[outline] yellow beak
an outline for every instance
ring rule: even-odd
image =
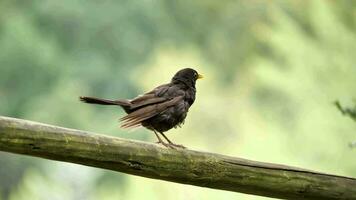
[[[198,78],[196,79],[200,79],[204,78],[204,76],[200,74],[198,74]]]

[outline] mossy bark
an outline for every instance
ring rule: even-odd
[[[348,177],[326,174],[288,166],[258,162],[216,154],[183,149],[170,149],[159,145],[117,138],[76,130],[64,128],[17,119],[4,117],[0,117],[0,151],[9,152],[80,164],[100,168],[156,179],[211,188],[285,199],[356,199],[356,179]]]

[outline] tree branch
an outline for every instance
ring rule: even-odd
[[[339,101],[335,101],[334,103],[337,108],[344,116],[348,116],[356,122],[356,103],[355,101],[355,105],[352,109],[350,108],[346,108],[342,107]],[[356,146],[356,141],[352,141],[354,142],[350,142],[349,145],[350,148],[355,148]]]
[[[285,199],[356,199],[356,179],[352,178],[328,174],[287,166],[258,162],[211,153],[180,149],[176,150],[165,148],[159,145],[94,134],[88,132],[64,128],[17,119],[4,117],[0,117],[0,151],[3,151],[74,163],[126,173],[156,179],[211,188]]]
[[[350,109],[352,108],[346,108],[342,107],[339,101],[335,101],[334,103],[335,105],[338,109],[343,115],[348,116],[356,122],[356,103],[354,107],[355,108]]]

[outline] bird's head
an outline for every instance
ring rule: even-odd
[[[195,70],[190,68],[186,68],[177,72],[172,79],[172,82],[181,82],[185,84],[190,87],[195,87],[196,80],[204,78],[202,77],[204,76],[200,74]]]

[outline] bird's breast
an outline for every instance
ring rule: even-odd
[[[190,106],[194,103],[195,99],[195,94],[196,94],[195,90],[188,90],[185,94],[185,100],[189,105]]]

